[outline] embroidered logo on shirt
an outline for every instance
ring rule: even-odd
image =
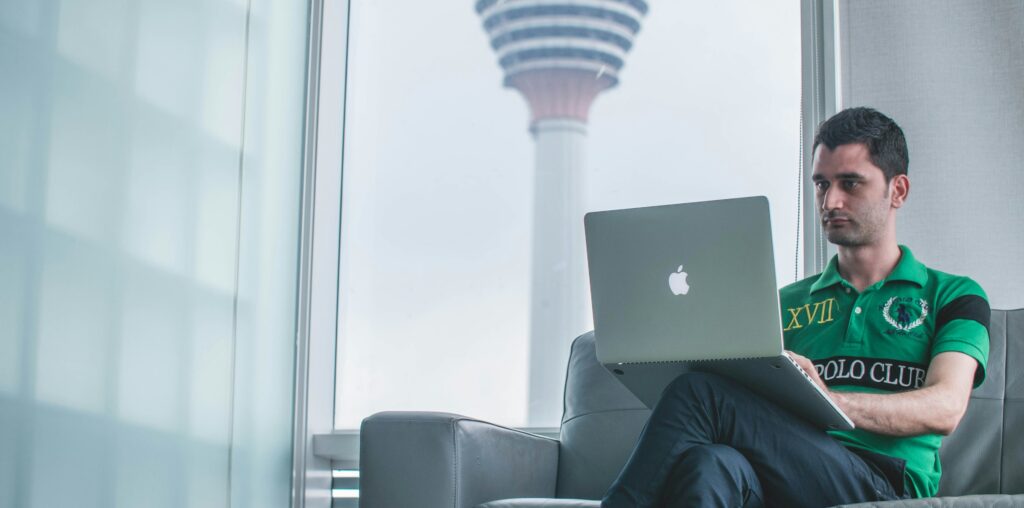
[[[890,325],[896,329],[907,333],[923,324],[928,314],[929,308],[927,301],[923,299],[917,299],[909,297],[891,297],[882,307],[882,313],[884,318]],[[912,314],[917,314],[916,320]]]

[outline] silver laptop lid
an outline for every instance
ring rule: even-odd
[[[776,284],[768,199],[763,196],[590,213],[584,216],[598,358],[603,364],[618,363],[764,357],[783,353],[778,294]]]

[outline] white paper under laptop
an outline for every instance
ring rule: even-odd
[[[585,225],[598,360],[643,402],[652,408],[669,382],[686,370],[711,371],[733,379],[822,428],[852,430],[853,423],[784,351],[768,202],[764,196],[590,213],[586,214]]]

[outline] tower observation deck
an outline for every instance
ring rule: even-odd
[[[478,0],[475,5],[505,74],[504,85],[521,91],[530,105],[534,122],[552,118],[571,119],[586,122],[590,105],[598,93],[616,85],[627,54],[641,25],[641,19],[649,10],[645,0]]]
[[[618,84],[620,72],[648,9],[646,0],[477,0],[475,6],[504,73],[504,85],[518,90],[528,102],[531,113],[531,131],[535,140],[535,165],[530,316],[530,351],[529,426],[557,423],[561,416],[561,387],[571,339],[590,328],[590,316],[583,233],[585,148],[586,128],[590,107],[598,94]]]

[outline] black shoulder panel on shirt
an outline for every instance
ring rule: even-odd
[[[960,319],[968,319],[976,321],[981,324],[988,330],[990,325],[991,311],[988,301],[982,297],[977,295],[963,295],[953,300],[940,309],[937,316],[935,329],[937,333],[944,325],[953,320]]]

